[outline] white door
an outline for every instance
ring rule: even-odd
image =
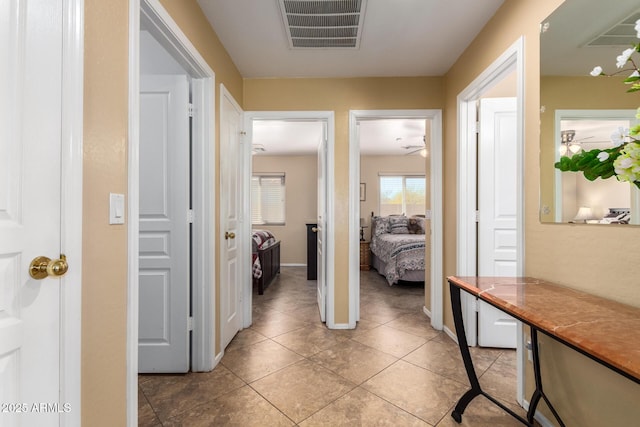
[[[63,279],[52,277],[36,280],[29,276],[30,262],[39,255],[57,259],[61,253],[61,163],[61,138],[63,7],[61,0],[0,1],[0,404],[0,424],[4,426],[55,426],[61,424],[59,411],[35,412],[40,404],[57,404],[60,411],[66,410],[60,400],[60,340],[60,287],[65,285]]]
[[[517,112],[516,98],[487,98],[480,101],[480,132],[478,152],[478,208],[479,212],[478,235],[478,276],[517,276],[517,270],[517,162]],[[516,320],[486,303],[479,301],[478,308],[478,345],[488,347],[516,348]]]
[[[185,75],[140,76],[140,132],[139,161],[140,165],[139,234],[139,372],[187,372],[189,368],[189,298],[190,294],[189,189],[189,84]]]
[[[242,325],[241,308],[241,259],[242,241],[235,236],[240,234],[240,208],[242,204],[242,177],[240,164],[242,151],[240,142],[242,117],[242,111],[231,95],[224,91],[221,104],[220,121],[221,195],[221,276],[220,301],[222,348],[226,347],[240,329]]]
[[[322,323],[326,321],[326,256],[325,252],[326,232],[326,169],[327,147],[327,125],[323,122],[323,133],[321,141],[318,148],[318,164],[317,173],[318,177],[317,204],[317,268],[317,301]]]

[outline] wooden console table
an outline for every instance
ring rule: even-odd
[[[451,415],[457,422],[461,422],[462,416],[468,404],[478,395],[483,395],[524,424],[532,427],[535,411],[540,399],[544,399],[560,425],[565,426],[559,415],[543,391],[538,348],[538,331],[562,343],[635,382],[640,384],[640,309],[533,278],[525,277],[451,277],[447,278],[450,288],[455,327],[460,349],[471,387],[460,399]],[[463,324],[461,302],[461,289],[471,294],[530,326],[535,384],[535,390],[531,399],[526,419],[519,416],[482,390],[474,369],[467,342]]]

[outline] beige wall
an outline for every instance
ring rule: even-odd
[[[105,2],[98,0],[86,0],[85,5],[85,48],[83,194],[82,353],[81,385],[82,389],[82,425],[125,425],[126,402],[127,238],[126,225],[109,225],[108,192],[127,193],[128,58],[128,2],[124,0]]]
[[[538,217],[540,186],[540,138],[539,29],[539,24],[562,0],[528,1],[507,1],[446,75],[445,148],[445,212],[455,212],[456,158],[456,96],[522,34],[525,38],[525,261],[526,274],[640,307],[640,289],[637,285],[640,274],[640,264],[636,259],[640,249],[640,228],[623,228],[612,230],[606,227],[589,227],[571,225],[541,224]],[[640,400],[640,386],[601,367],[594,362],[542,336],[541,341],[541,356],[548,368],[550,363],[554,369],[543,369],[545,389],[562,414],[566,425],[594,426],[599,425],[632,425],[631,418],[640,416],[636,403]],[[445,275],[455,274],[455,244],[456,226],[454,217],[445,215]],[[448,291],[445,287],[445,320],[448,327],[453,326]],[[527,399],[532,388],[529,375]],[[585,84],[575,88],[585,93]],[[625,248],[621,252],[612,248]]]
[[[306,233],[306,223],[315,223],[317,216],[317,156],[312,154],[307,156],[253,156],[253,173],[268,172],[285,172],[285,197],[286,209],[284,226],[269,226],[257,225],[252,228],[270,230],[281,243],[281,264],[306,264],[307,260]]]
[[[244,87],[244,107],[246,111],[257,110],[275,111],[300,110],[330,110],[335,112],[335,196],[334,213],[336,226],[334,235],[336,252],[334,256],[335,272],[335,323],[348,323],[349,292],[348,281],[349,259],[348,253],[349,177],[348,156],[349,158],[348,127],[348,118],[349,110],[386,109],[441,109],[443,100],[443,87],[441,78],[433,77],[413,77],[411,78],[356,78],[332,79],[246,79]]]
[[[127,193],[128,111],[128,24],[129,2],[125,0],[85,0],[84,81],[83,236],[82,345],[82,424],[89,426],[126,426],[127,250],[126,225],[108,225],[108,192]],[[216,73],[216,84],[223,82],[239,102],[243,101],[242,79],[201,12],[195,0],[161,0],[164,5]]]

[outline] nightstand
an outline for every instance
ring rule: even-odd
[[[360,270],[370,270],[371,266],[370,265],[370,242],[366,241],[360,241]]]

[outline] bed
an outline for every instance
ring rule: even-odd
[[[274,236],[270,231],[264,230],[253,230],[252,237],[252,269],[253,287],[258,289],[258,295],[263,295],[265,290],[280,271],[280,241],[276,240]]]
[[[407,217],[402,215],[384,217],[372,216],[372,235],[371,239],[372,265],[380,274],[384,275],[389,285],[393,285],[399,281],[424,282],[425,278],[425,219],[418,217]]]

